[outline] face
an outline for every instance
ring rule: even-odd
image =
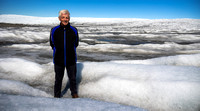
[[[69,23],[70,19],[70,18],[69,14],[61,14],[61,17],[60,15],[59,19],[61,23],[61,24],[66,25]]]

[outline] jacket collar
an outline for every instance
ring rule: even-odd
[[[60,23],[60,26],[63,28],[68,28],[66,29],[70,28],[70,23],[69,23],[66,25],[64,25]]]

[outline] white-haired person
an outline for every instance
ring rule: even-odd
[[[61,97],[61,92],[63,76],[64,76],[65,69],[67,70],[67,74],[69,79],[70,87],[72,98],[78,98],[77,88],[76,79],[76,73],[77,71],[76,66],[77,58],[76,49],[78,45],[79,41],[78,31],[75,27],[70,25],[70,14],[68,10],[61,10],[60,12],[59,10],[59,15],[60,25],[56,26],[51,29],[50,38],[50,46],[52,47],[53,51],[53,57],[55,76],[54,95],[54,97],[59,98]]]

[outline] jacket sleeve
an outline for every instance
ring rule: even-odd
[[[52,39],[53,39],[52,30],[53,29],[52,27],[50,34],[50,39],[49,37],[50,45],[52,48],[53,50],[55,46],[54,45]]]
[[[79,37],[78,30],[76,28],[77,32],[76,41],[75,46],[78,47],[79,43]]]

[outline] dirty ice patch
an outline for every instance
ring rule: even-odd
[[[49,94],[48,94],[45,92],[38,89],[36,89],[24,83],[18,81],[6,80],[0,79],[0,93],[9,94],[20,95],[35,96],[49,97],[53,97]]]

